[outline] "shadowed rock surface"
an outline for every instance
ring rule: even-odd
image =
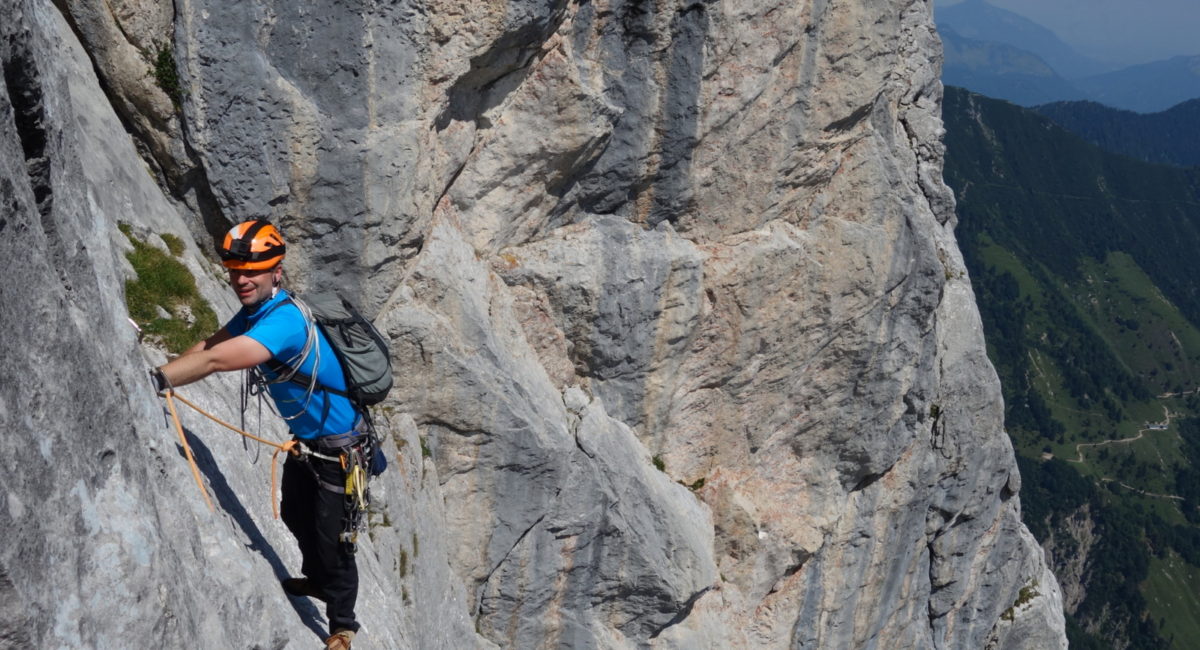
[[[1019,478],[1002,424],[1001,397],[953,230],[953,198],[941,179],[940,52],[927,3],[873,0],[852,6],[833,2],[337,2],[319,9],[295,2],[84,3],[1,0],[0,221],[4,369],[0,581],[0,640],[37,647],[315,647],[324,618],[312,601],[287,599],[276,582],[298,568],[298,552],[267,498],[268,455],[186,409],[181,412],[217,512],[206,510],[145,368],[166,358],[152,339],[139,343],[123,302],[131,237],[165,249],[168,234],[185,242],[179,257],[222,320],[236,307],[209,252],[212,237],[245,217],[271,217],[289,237],[288,278],[298,289],[331,284],[355,299],[391,339],[398,384],[382,409],[393,467],[375,482],[370,538],[361,541],[360,648],[562,647],[567,648],[1065,648],[1059,588],[1020,518]],[[180,391],[220,417],[240,422],[238,378],[230,374]],[[181,86],[178,109],[145,73],[169,37]],[[246,426],[283,440],[285,427],[250,404]]]

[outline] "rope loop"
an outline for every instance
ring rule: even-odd
[[[176,399],[218,424],[247,438],[275,448],[271,463],[271,479],[270,494],[275,520],[280,518],[278,502],[276,495],[276,460],[281,452],[285,452],[297,458],[307,455],[318,455],[304,448],[294,439],[279,443],[262,438],[231,425],[203,410],[199,406],[168,388],[161,394],[165,399],[196,482],[211,512],[215,512],[215,508],[201,479],[199,470],[185,436],[183,428],[174,403]]]

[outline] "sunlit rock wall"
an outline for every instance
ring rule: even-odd
[[[232,221],[269,216],[289,237],[288,278],[299,290],[330,285],[355,298],[391,338],[398,386],[383,408],[394,465],[377,483],[371,534],[362,546],[361,647],[1065,648],[1059,589],[1019,516],[1019,479],[1002,422],[1000,388],[987,358],[973,295],[953,234],[953,198],[941,180],[939,49],[927,2],[514,2],[500,3],[109,2],[2,0],[4,87],[0,128],[5,370],[0,406],[5,420],[0,592],[8,610],[0,638],[46,646],[269,647],[312,644],[324,621],[311,602],[286,599],[275,582],[298,565],[294,543],[270,514],[266,455],[185,411],[216,514],[206,509],[143,370],[165,358],[150,340],[139,346],[122,301],[129,243],[116,224],[153,243],[164,233],[186,239],[184,260],[223,319],[234,306],[206,249]],[[226,376],[180,391],[226,418],[239,419],[238,379]],[[172,46],[181,90],[172,98],[149,71],[162,47]],[[284,428],[251,408],[245,419],[280,439]]]

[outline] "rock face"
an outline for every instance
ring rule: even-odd
[[[324,622],[308,601],[288,601],[275,582],[298,567],[297,551],[266,498],[267,455],[193,413],[182,411],[216,513],[200,500],[172,428],[143,376],[164,354],[137,339],[122,302],[130,235],[155,244],[172,234],[187,244],[180,257],[223,319],[236,307],[206,249],[231,221],[270,216],[289,237],[288,276],[298,288],[333,285],[357,300],[391,339],[398,386],[383,407],[394,467],[376,481],[370,538],[361,542],[360,647],[769,648],[1065,648],[1059,588],[1020,519],[1017,473],[972,293],[953,234],[953,198],[941,180],[939,50],[927,2],[679,2],[333,3],[176,1],[172,12],[159,3],[3,0],[0,110],[0,263],[3,267],[3,477],[0,640],[39,647],[277,647],[311,644]],[[222,418],[239,420],[237,377],[220,376],[181,391]],[[182,91],[178,110],[140,69],[158,55],[160,37],[171,37]],[[250,410],[246,422],[280,440],[285,427]]]
[[[1060,586],[1063,592],[1064,612],[1074,614],[1087,595],[1085,588],[1088,571],[1089,561],[1100,538],[1090,507],[1085,505],[1064,518],[1061,529],[1052,529],[1044,546],[1047,562],[1056,576],[1061,576]]]

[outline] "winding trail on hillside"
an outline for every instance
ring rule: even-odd
[[[1099,442],[1091,443],[1080,443],[1076,444],[1077,457],[1074,459],[1067,459],[1068,462],[1083,463],[1083,447],[1098,447],[1113,444],[1125,444],[1134,442],[1143,438],[1150,427],[1146,427],[1139,429],[1137,435],[1133,437],[1120,439],[1110,439]],[[1162,424],[1166,427],[1170,426],[1172,415],[1167,407],[1163,406],[1165,420]],[[1153,429],[1158,430],[1166,431],[1167,429]]]
[[[1189,390],[1178,392],[1169,392],[1163,393],[1157,396],[1160,399],[1176,398],[1198,393],[1200,393],[1200,387]]]
[[[1168,499],[1182,501],[1185,499],[1181,496],[1168,494],[1162,494],[1150,492],[1131,486],[1123,482],[1107,477],[1101,477],[1101,482],[1109,483],[1110,482],[1115,483],[1129,490],[1144,496]]]
[[[1159,429],[1153,429],[1146,427],[1139,429],[1136,436],[1120,439],[1110,439],[1094,443],[1078,443],[1076,447],[1077,457],[1073,459],[1067,459],[1067,462],[1080,463],[1084,462],[1083,447],[1098,447],[1107,445],[1124,444],[1132,443],[1145,437],[1147,431],[1153,430],[1167,432],[1170,426],[1172,415],[1167,406],[1163,406],[1165,420],[1160,424],[1165,428]],[[1144,496],[1169,499],[1182,501],[1183,497],[1177,495],[1153,493],[1131,486],[1114,478],[1106,477],[1101,477],[1100,482],[1114,482],[1123,487]],[[1160,462],[1165,463],[1159,453]]]
[[[1125,444],[1137,441],[1144,437],[1145,432],[1149,430],[1147,427],[1139,430],[1136,436],[1128,438],[1118,439],[1110,439],[1094,443],[1078,443],[1076,446],[1077,457],[1074,459],[1067,459],[1068,462],[1079,463],[1084,462],[1082,450],[1085,447],[1098,447],[1113,444]]]

